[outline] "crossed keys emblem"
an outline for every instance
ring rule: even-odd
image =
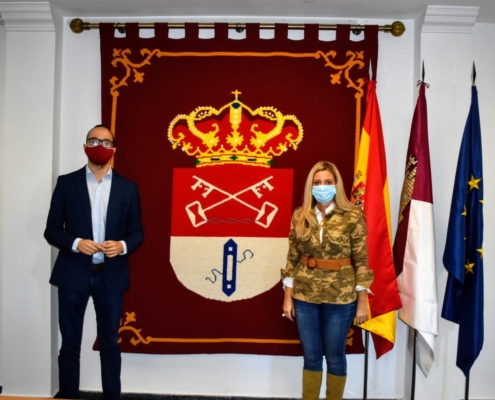
[[[207,212],[230,201],[236,201],[257,212],[257,215],[254,222],[259,225],[265,228],[269,227],[274,218],[279,208],[268,201],[264,201],[260,208],[257,207],[242,200],[239,196],[251,190],[259,200],[263,195],[261,189],[267,189],[271,192],[274,188],[269,182],[274,176],[266,178],[259,182],[233,194],[219,188],[197,176],[192,176],[196,181],[191,188],[195,191],[198,189],[203,190],[202,197],[206,199],[210,193],[216,191],[226,196],[224,199],[204,208],[200,201],[194,201],[186,206],[186,211],[191,222],[194,227],[198,227],[208,222]]]

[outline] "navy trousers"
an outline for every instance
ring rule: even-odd
[[[90,284],[87,290],[82,293],[69,291],[62,288],[58,288],[59,323],[62,339],[62,344],[58,358],[59,370],[59,391],[55,397],[70,399],[79,399],[80,365],[80,356],[84,316],[88,300],[92,296],[96,314],[97,326],[97,333],[100,351],[101,375],[104,399],[120,399],[121,389],[120,377],[121,367],[121,354],[118,342],[118,331],[122,312],[123,298],[123,293],[112,295],[108,294],[105,287],[103,276],[103,271],[92,272]]]
[[[345,350],[345,346],[348,332],[351,325],[356,314],[357,301],[347,304],[314,304],[294,299],[296,320],[300,339],[303,350],[304,365],[304,369],[311,371],[322,371],[324,354],[327,365],[327,372],[333,375],[339,376],[343,376],[347,375],[347,367]]]

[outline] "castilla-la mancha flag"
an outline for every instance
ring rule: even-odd
[[[427,121],[427,107],[425,93],[425,82],[420,82],[419,96],[413,118],[407,154],[403,186],[401,194],[398,224],[393,250],[396,271],[398,279],[403,307],[399,311],[399,318],[411,328],[417,330],[416,344],[417,352],[416,362],[423,373],[426,377],[434,360],[434,351],[435,339],[438,335],[438,307],[435,265],[435,245],[432,190]]]
[[[367,104],[365,118],[362,130],[352,192],[352,201],[357,205],[361,205],[365,213],[368,233],[367,239],[369,268],[374,271],[374,278],[368,300],[371,319],[359,326],[372,333],[377,359],[393,348],[395,341],[396,312],[401,306],[393,260],[392,251],[389,192],[385,149],[378,101],[376,95],[376,81],[369,81],[367,89]]]

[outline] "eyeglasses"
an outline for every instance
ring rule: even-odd
[[[95,147],[101,144],[103,147],[109,149],[113,147],[114,143],[113,141],[107,140],[101,140],[97,138],[88,138],[87,140],[87,144],[91,147]]]

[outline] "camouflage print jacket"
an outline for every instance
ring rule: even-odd
[[[368,290],[373,280],[373,272],[368,267],[366,239],[367,235],[366,226],[361,210],[346,211],[335,207],[325,216],[323,224],[322,240],[320,244],[320,235],[318,229],[312,229],[307,236],[303,237],[300,243],[296,243],[295,226],[296,217],[300,212],[300,208],[295,210],[292,219],[286,268],[282,272],[282,280],[286,277],[293,277],[293,297],[299,300],[318,304],[323,303],[346,304],[353,302],[356,298],[355,287],[360,286]],[[342,266],[340,270],[336,271],[314,268],[308,268],[300,261],[301,255],[311,255],[318,259],[352,258],[354,265]]]

